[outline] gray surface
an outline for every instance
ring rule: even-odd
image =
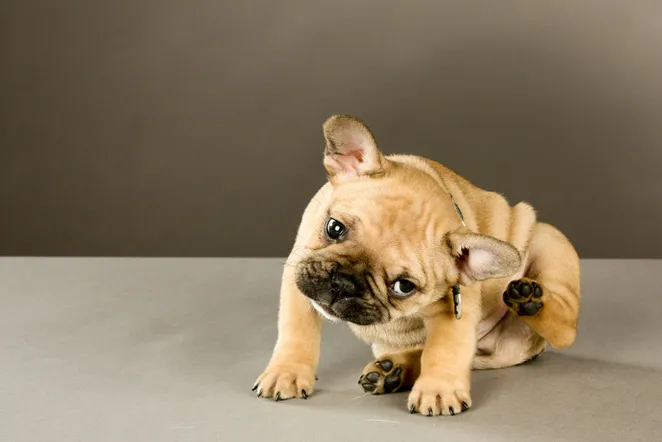
[[[249,387],[267,362],[275,337],[277,296],[281,260],[201,259],[0,259],[0,440],[10,442],[84,441],[89,442],[245,441],[250,440],[335,442],[342,441],[462,440],[509,441],[656,441],[662,439],[662,341],[660,291],[654,278],[662,272],[662,261],[583,261],[584,297],[580,336],[572,351],[549,353],[529,365],[501,370],[475,373],[473,386],[474,410],[454,418],[410,416],[405,409],[406,394],[372,397],[362,394],[355,381],[364,364],[370,360],[370,352],[341,325],[326,325],[317,393],[306,401],[271,402],[255,398]]]
[[[384,151],[422,154],[447,164],[481,186],[505,194],[512,201],[526,200],[534,204],[543,218],[564,230],[585,258],[662,258],[662,235],[653,235],[662,223],[662,205],[657,203],[662,192],[662,0],[453,1],[257,0],[140,0],[87,1],[55,0],[2,0],[0,10],[0,255],[147,256],[282,256],[288,253],[301,212],[323,180],[321,123],[332,112],[356,113],[372,126]],[[279,220],[280,231],[265,227],[265,220]]]

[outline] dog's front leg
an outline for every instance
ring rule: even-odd
[[[463,287],[463,315],[461,319],[455,319],[452,308],[445,299],[439,302],[447,304],[426,314],[425,321],[427,336],[421,359],[421,372],[413,387],[408,400],[408,406],[411,413],[418,412],[427,416],[444,415],[455,415],[467,410],[472,404],[470,393],[471,364],[476,350],[476,327],[480,306],[479,293],[471,293],[471,288]]]
[[[281,290],[278,323],[278,338],[269,363],[266,369],[258,378],[253,388],[257,393],[258,397],[273,398],[277,400],[283,400],[293,398],[301,398],[305,399],[312,393],[315,380],[315,375],[320,353],[321,329],[321,318],[304,295],[297,288],[294,277],[294,265],[288,262],[284,268]]]

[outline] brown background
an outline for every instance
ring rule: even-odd
[[[444,162],[483,187],[504,193],[511,201],[528,200],[538,208],[542,219],[555,223],[571,237],[583,257],[662,257],[662,4],[659,0],[467,1],[305,1],[131,0],[97,1],[4,0],[0,8],[0,253],[6,255],[193,255],[283,256],[288,252],[303,206],[323,181],[321,123],[332,112],[354,113],[370,123],[384,151],[417,153]]]

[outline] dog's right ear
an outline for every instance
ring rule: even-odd
[[[470,232],[464,229],[448,234],[448,242],[460,276],[460,283],[467,286],[475,282],[493,278],[502,278],[511,276],[517,272],[521,265],[521,256],[517,249],[511,244],[493,237]]]
[[[326,144],[324,155],[324,165],[331,180],[343,180],[356,178],[363,176],[380,174],[386,168],[386,161],[381,153],[369,128],[358,118],[346,115],[332,115],[323,125],[323,132]]]

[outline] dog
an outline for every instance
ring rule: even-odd
[[[429,416],[460,414],[473,406],[469,387],[472,370],[502,368],[521,364],[542,354],[549,345],[559,350],[571,346],[576,338],[580,299],[580,268],[578,254],[568,238],[552,225],[538,221],[533,207],[524,202],[511,206],[502,195],[479,188],[445,166],[428,159],[411,155],[383,155],[370,128],[357,117],[337,114],[324,121],[324,164],[329,178],[306,207],[299,226],[296,240],[283,270],[278,319],[278,336],[269,364],[253,385],[258,397],[277,399],[307,398],[313,391],[320,352],[322,320],[345,321],[357,337],[371,345],[375,360],[366,366],[358,381],[364,390],[373,394],[409,391],[407,410]]]

